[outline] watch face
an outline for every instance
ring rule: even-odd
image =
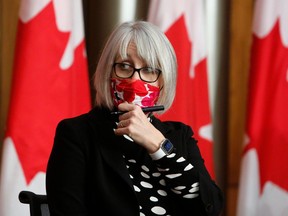
[[[168,154],[170,154],[173,150],[173,144],[167,139],[166,139],[162,146],[162,149]]]

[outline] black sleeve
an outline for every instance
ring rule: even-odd
[[[178,124],[177,127],[173,126],[172,132],[168,135],[175,147],[174,151],[171,155],[163,157],[162,159],[155,161],[160,170],[165,173],[166,181],[172,192],[174,192],[176,199],[182,199],[178,203],[184,204],[180,207],[188,212],[195,213],[195,209],[199,215],[208,215],[215,216],[220,215],[223,208],[223,193],[217,185],[211,178],[206,168],[198,146],[196,141],[193,137],[193,132],[190,127],[182,124]]]
[[[72,215],[82,216],[87,215],[85,205],[85,197],[84,193],[85,189],[85,181],[84,179],[86,175],[85,162],[85,156],[81,139],[77,132],[77,128],[73,127],[65,121],[60,122],[57,127],[52,150],[48,163],[46,175],[46,186],[49,209],[52,216],[74,216]]]

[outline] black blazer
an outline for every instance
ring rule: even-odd
[[[56,215],[63,216],[101,215],[114,216],[139,216],[139,206],[130,177],[119,148],[120,144],[126,140],[121,136],[116,136],[113,131],[115,125],[115,121],[109,110],[95,108],[88,113],[74,118],[62,120],[57,127],[53,148],[49,159],[46,176],[46,185],[49,207],[52,216]],[[176,199],[171,203],[176,213],[174,215],[193,215],[219,215],[223,206],[223,195],[219,188],[210,177],[205,167],[196,142],[192,137],[193,133],[190,127],[178,122],[162,122],[158,119],[152,116],[152,123],[156,128],[162,132],[164,136],[170,140],[176,148],[176,152],[184,156],[195,168],[199,177],[200,187],[200,199]]]

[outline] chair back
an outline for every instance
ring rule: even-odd
[[[25,204],[29,204],[30,210],[30,216],[50,216],[50,214],[48,206],[47,196],[45,195],[43,195],[37,194],[31,191],[21,191],[18,197],[20,202]]]

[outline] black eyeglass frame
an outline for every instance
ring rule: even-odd
[[[134,73],[137,72],[138,72],[139,76],[140,79],[145,82],[149,83],[153,83],[157,81],[159,79],[160,75],[163,72],[160,69],[149,67],[136,68],[131,65],[126,63],[117,62],[113,64],[113,70],[115,74],[118,78],[127,79],[131,78],[132,76],[133,78]],[[149,68],[153,69],[153,70],[158,72],[157,78],[153,81],[149,81],[145,80],[141,77],[141,73],[140,71],[145,68]],[[116,65],[125,65],[129,66],[133,69],[133,73],[128,77],[121,77],[117,75],[116,70]]]

